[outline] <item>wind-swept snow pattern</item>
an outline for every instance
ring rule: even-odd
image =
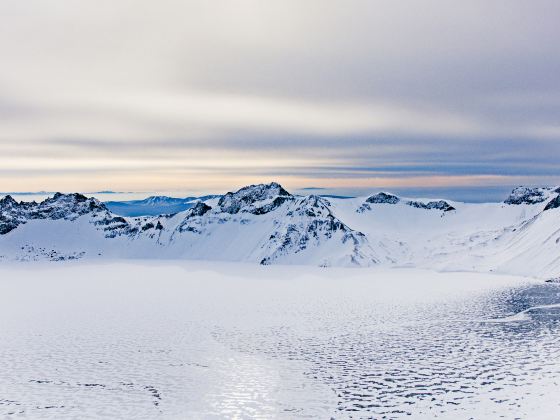
[[[425,267],[446,270],[488,271],[520,274],[544,278],[560,277],[560,189],[549,187],[516,187],[503,203],[471,204],[431,198],[406,198],[383,191],[367,197],[345,198],[293,195],[276,182],[268,184],[251,185],[220,196],[207,196],[189,202],[189,209],[175,213],[150,216],[125,217],[114,214],[106,204],[79,194],[58,194],[40,203],[17,202],[9,195],[0,200],[0,260],[58,260],[82,258],[141,258],[240,261],[264,264],[291,264],[325,266],[368,266],[376,264]],[[146,201],[145,205],[169,201],[155,197]]]
[[[560,310],[560,286],[516,277],[471,273],[438,273],[413,269],[299,267],[228,263],[143,261],[120,263],[81,261],[58,264],[0,264],[0,418],[154,419],[256,418],[269,419],[338,418],[489,419],[504,418],[555,419],[560,408]],[[528,317],[522,322],[487,322],[521,313]]]
[[[541,305],[528,308],[518,313],[501,318],[487,320],[486,322],[493,322],[497,323],[502,322],[524,322],[531,321],[535,315],[540,315],[544,314],[552,313],[552,316],[560,316],[560,302],[555,304]]]

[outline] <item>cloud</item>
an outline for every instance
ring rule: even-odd
[[[72,186],[76,189],[128,189],[148,182],[158,188],[180,184],[175,178],[196,171],[214,174],[213,186],[233,180],[260,181],[260,177],[289,176],[297,186],[316,185],[313,180],[329,178],[335,183],[375,182],[370,175],[412,184],[412,178],[437,183],[457,177],[479,183],[489,175],[500,182],[560,179],[560,171],[550,158],[560,153],[560,55],[559,34],[560,4],[552,0],[490,2],[479,0],[461,3],[438,0],[408,2],[352,0],[336,2],[288,0],[276,3],[253,0],[185,1],[105,0],[89,3],[68,0],[0,2],[0,161],[7,190],[17,183],[24,189],[56,189],[67,172],[76,174]],[[207,182],[199,175],[181,180],[186,187],[190,182]],[[99,185],[91,185],[91,172],[98,175]],[[25,183],[16,180],[26,172]]]

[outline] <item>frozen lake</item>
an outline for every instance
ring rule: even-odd
[[[546,284],[515,277],[462,273],[440,273],[403,269],[328,269],[293,267],[265,267],[237,264],[131,262],[98,264],[85,263],[0,265],[0,417],[5,418],[321,418],[494,418],[557,419],[560,403],[560,285]]]

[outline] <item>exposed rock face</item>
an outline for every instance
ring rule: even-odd
[[[126,219],[120,216],[114,216],[111,212],[106,211],[100,213],[92,214],[92,223],[99,229],[105,231],[105,238],[113,238],[125,235],[131,236],[137,234],[141,228],[141,222],[134,226]]]
[[[327,199],[314,195],[309,195],[311,196],[304,197],[297,200],[288,212],[287,215],[291,217],[294,216],[317,217],[327,217],[332,216],[332,214],[329,207],[330,203]]]
[[[0,210],[5,210],[9,208],[11,208],[18,205],[18,203],[10,196],[12,195],[6,195],[4,198],[0,199]]]
[[[94,198],[88,198],[81,194],[76,193],[72,194],[65,194],[57,193],[51,198],[49,198],[40,203],[32,202],[25,202],[17,203],[11,196],[7,196],[0,200],[0,234],[5,234],[30,220],[39,219],[45,219],[56,220],[61,219],[70,220],[74,220],[83,215],[90,213],[106,212],[107,210],[103,204]]]
[[[104,204],[92,197],[88,198],[78,193],[67,194],[55,193],[54,197],[48,198],[40,203],[32,202],[22,202],[18,203],[9,196],[4,197],[0,202],[0,235],[6,234],[31,220],[61,220],[73,221],[82,216],[89,215],[90,221],[97,229],[102,230],[107,238],[112,238],[123,235],[135,235],[140,231],[141,225],[134,226],[122,217],[113,215]]]
[[[504,202],[504,203],[512,205],[529,204],[534,204],[541,203],[547,200],[551,191],[551,188],[532,188],[524,187],[520,186],[513,189],[512,193],[510,195]]]
[[[236,192],[229,192],[220,198],[218,205],[220,211],[225,213],[234,214],[241,212],[246,212],[254,214],[263,214],[272,211],[285,202],[293,198],[293,196],[285,190],[282,186],[274,182],[269,184],[263,184],[253,185],[242,188]]]
[[[396,204],[401,200],[397,196],[383,192],[370,196],[366,200],[367,203],[378,204]]]
[[[385,192],[381,192],[368,197],[365,201],[356,211],[359,213],[362,213],[366,211],[372,210],[371,204],[389,204],[393,205],[399,203],[400,198],[394,195]]]
[[[271,202],[263,205],[259,207],[256,206],[252,208],[247,209],[246,211],[256,215],[260,215],[268,213],[277,209],[283,204],[294,200],[294,196],[278,196]]]
[[[202,221],[202,217],[209,212],[212,208],[204,203],[199,201],[194,207],[190,209],[185,212],[185,216],[182,222],[177,229],[178,232],[188,232],[200,233],[201,229]]]
[[[560,195],[559,195],[553,199],[545,206],[544,211],[553,209],[558,208],[560,207]]]
[[[144,231],[145,231],[156,228],[155,227],[155,226],[152,222],[148,222],[148,223],[142,226],[141,230]]]
[[[309,248],[320,246],[328,241],[337,242],[346,249],[345,262],[354,265],[368,265],[377,263],[370,248],[366,237],[360,232],[353,230],[333,215],[329,207],[330,203],[326,199],[313,195],[295,200],[286,214],[286,218],[275,223],[276,229],[269,239],[267,246],[270,251],[269,255],[261,260],[261,264],[267,265],[289,254],[297,254]],[[324,260],[323,265],[330,265],[329,260]]]
[[[367,210],[372,210],[371,204],[388,204],[393,205],[397,204],[401,201],[399,197],[384,192],[380,192],[367,198],[363,204],[356,210],[359,214]],[[445,212],[456,210],[454,207],[444,200],[440,200],[438,201],[430,201],[426,203],[418,201],[407,201],[403,204],[416,208],[428,210],[439,210]]]
[[[207,213],[207,212],[211,210],[211,207],[201,201],[199,201],[194,207],[188,210],[189,217],[190,216],[201,216]]]
[[[436,210],[440,210],[444,212],[452,211],[456,209],[444,200],[437,201],[432,201],[425,203],[417,201],[408,201],[406,204],[413,207],[421,209],[431,210],[435,209]]]
[[[25,218],[22,210],[20,210],[18,203],[9,195],[8,195],[0,200],[0,235],[6,234],[17,227],[20,223],[25,223]]]
[[[38,205],[36,214],[40,216],[36,218],[46,218],[55,220],[60,219],[74,220],[78,217],[92,212],[105,211],[107,210],[104,204],[103,204],[94,198],[88,198],[79,193],[67,194],[56,193],[53,197],[45,200]]]

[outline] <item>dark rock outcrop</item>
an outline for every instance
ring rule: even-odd
[[[400,198],[394,195],[388,193],[382,192],[373,195],[367,198],[363,204],[355,212],[361,213],[372,210],[371,204],[388,204],[392,205],[396,204],[400,202]]]
[[[211,210],[212,208],[206,204],[200,201],[192,208],[186,211],[182,223],[178,226],[177,230],[180,232],[189,232],[200,233],[200,226],[203,221],[201,218]]]
[[[203,202],[199,200],[194,207],[188,210],[189,216],[201,216],[205,214],[212,209],[212,208]]]
[[[351,248],[347,256],[352,264],[361,265],[366,265],[377,262],[363,249],[367,246],[367,239],[363,233],[353,230],[331,213],[329,201],[321,197],[313,195],[297,199],[291,204],[284,220],[276,223],[277,230],[270,236],[267,246],[272,250],[268,256],[261,260],[261,264],[267,265],[286,255],[299,253],[310,247],[316,247],[331,240],[335,240],[335,233],[339,239],[341,244],[351,244]]]
[[[550,210],[552,209],[559,208],[560,206],[560,195],[559,195],[553,199],[549,202],[547,204],[544,209],[544,211]]]
[[[26,223],[30,220],[43,219],[57,220],[61,219],[70,220],[74,220],[79,217],[88,213],[107,212],[106,207],[95,198],[90,198],[78,193],[68,194],[56,193],[53,197],[48,198],[40,203],[32,202],[22,202],[18,203],[9,195],[0,200],[0,234],[6,234],[21,225]]]
[[[451,211],[456,209],[447,202],[443,200],[439,200],[437,201],[431,201],[426,203],[417,201],[408,201],[406,204],[413,207],[421,209],[432,210],[439,210],[445,212]]]
[[[513,189],[511,194],[509,196],[503,203],[512,205],[529,204],[534,204],[541,203],[547,200],[550,193],[551,188],[539,188],[541,187],[534,188],[524,187],[520,186]]]
[[[254,214],[263,214],[272,211],[289,199],[294,197],[276,182],[265,184],[252,185],[242,188],[236,192],[229,192],[220,198],[218,205],[220,211],[225,213],[234,214],[241,212],[248,212]]]
[[[399,197],[396,196],[388,193],[382,192],[381,192],[367,198],[366,201],[367,203],[376,204],[396,204],[400,201]]]

